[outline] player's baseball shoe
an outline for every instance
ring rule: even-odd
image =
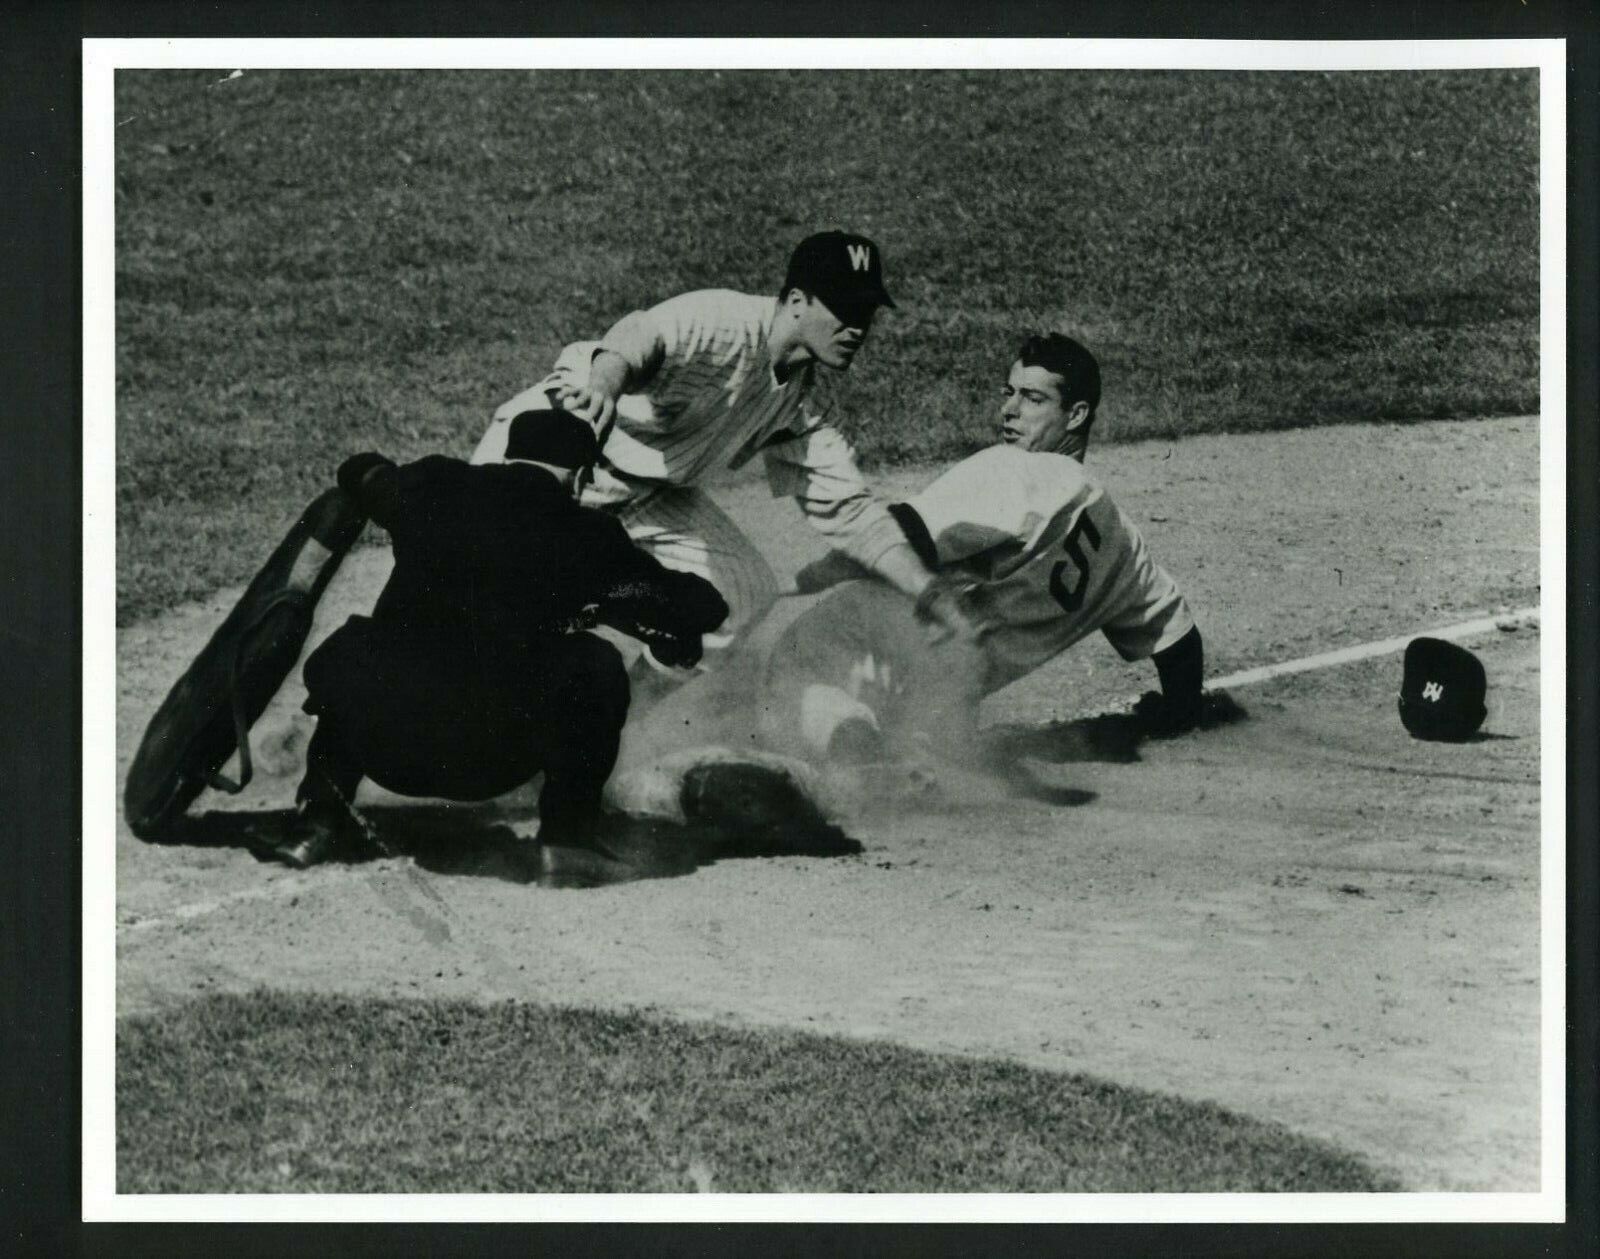
[[[299,807],[287,838],[267,851],[268,859],[302,870],[331,861],[361,861],[384,855],[385,851],[369,828],[349,810],[340,805],[318,801],[306,801]]]
[[[644,876],[639,869],[595,847],[579,845],[541,842],[539,846],[536,881],[540,887],[565,889],[590,888],[634,880]]]

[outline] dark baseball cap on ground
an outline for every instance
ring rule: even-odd
[[[1410,641],[1405,652],[1399,712],[1403,725],[1415,738],[1433,741],[1461,742],[1473,736],[1485,719],[1486,674],[1481,661],[1466,648],[1437,638],[1421,637]]]
[[[794,250],[789,261],[784,288],[797,287],[817,297],[831,307],[896,306],[883,284],[881,251],[873,241],[864,236],[839,230],[831,230],[806,237]]]

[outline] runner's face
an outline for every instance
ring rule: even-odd
[[[1019,360],[1012,365],[1002,396],[1000,440],[1029,451],[1062,452],[1069,443],[1069,434],[1075,420],[1080,418],[1078,409],[1063,403],[1060,377],[1046,368],[1036,365],[1026,366]]]

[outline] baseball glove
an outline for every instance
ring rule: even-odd
[[[720,625],[728,617],[728,605],[710,582],[690,573],[665,570],[653,578],[631,578],[606,591],[595,606],[595,620],[642,641],[657,661],[669,667],[688,667],[698,663],[702,655],[702,635]]]
[[[613,614],[607,615],[597,613],[596,620],[643,642],[652,655],[660,664],[670,667],[691,667],[699,662],[703,654],[702,636],[698,634],[677,633]]]

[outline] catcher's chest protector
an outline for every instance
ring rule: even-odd
[[[314,500],[276,548],[213,636],[174,686],[150,722],[128,774],[124,792],[124,813],[135,836],[157,841],[207,785],[237,793],[249,782],[252,771],[247,735],[296,663],[309,635],[316,604],[364,525],[365,518],[350,498],[335,487]],[[240,758],[239,780],[226,779],[219,771],[237,748]]]

